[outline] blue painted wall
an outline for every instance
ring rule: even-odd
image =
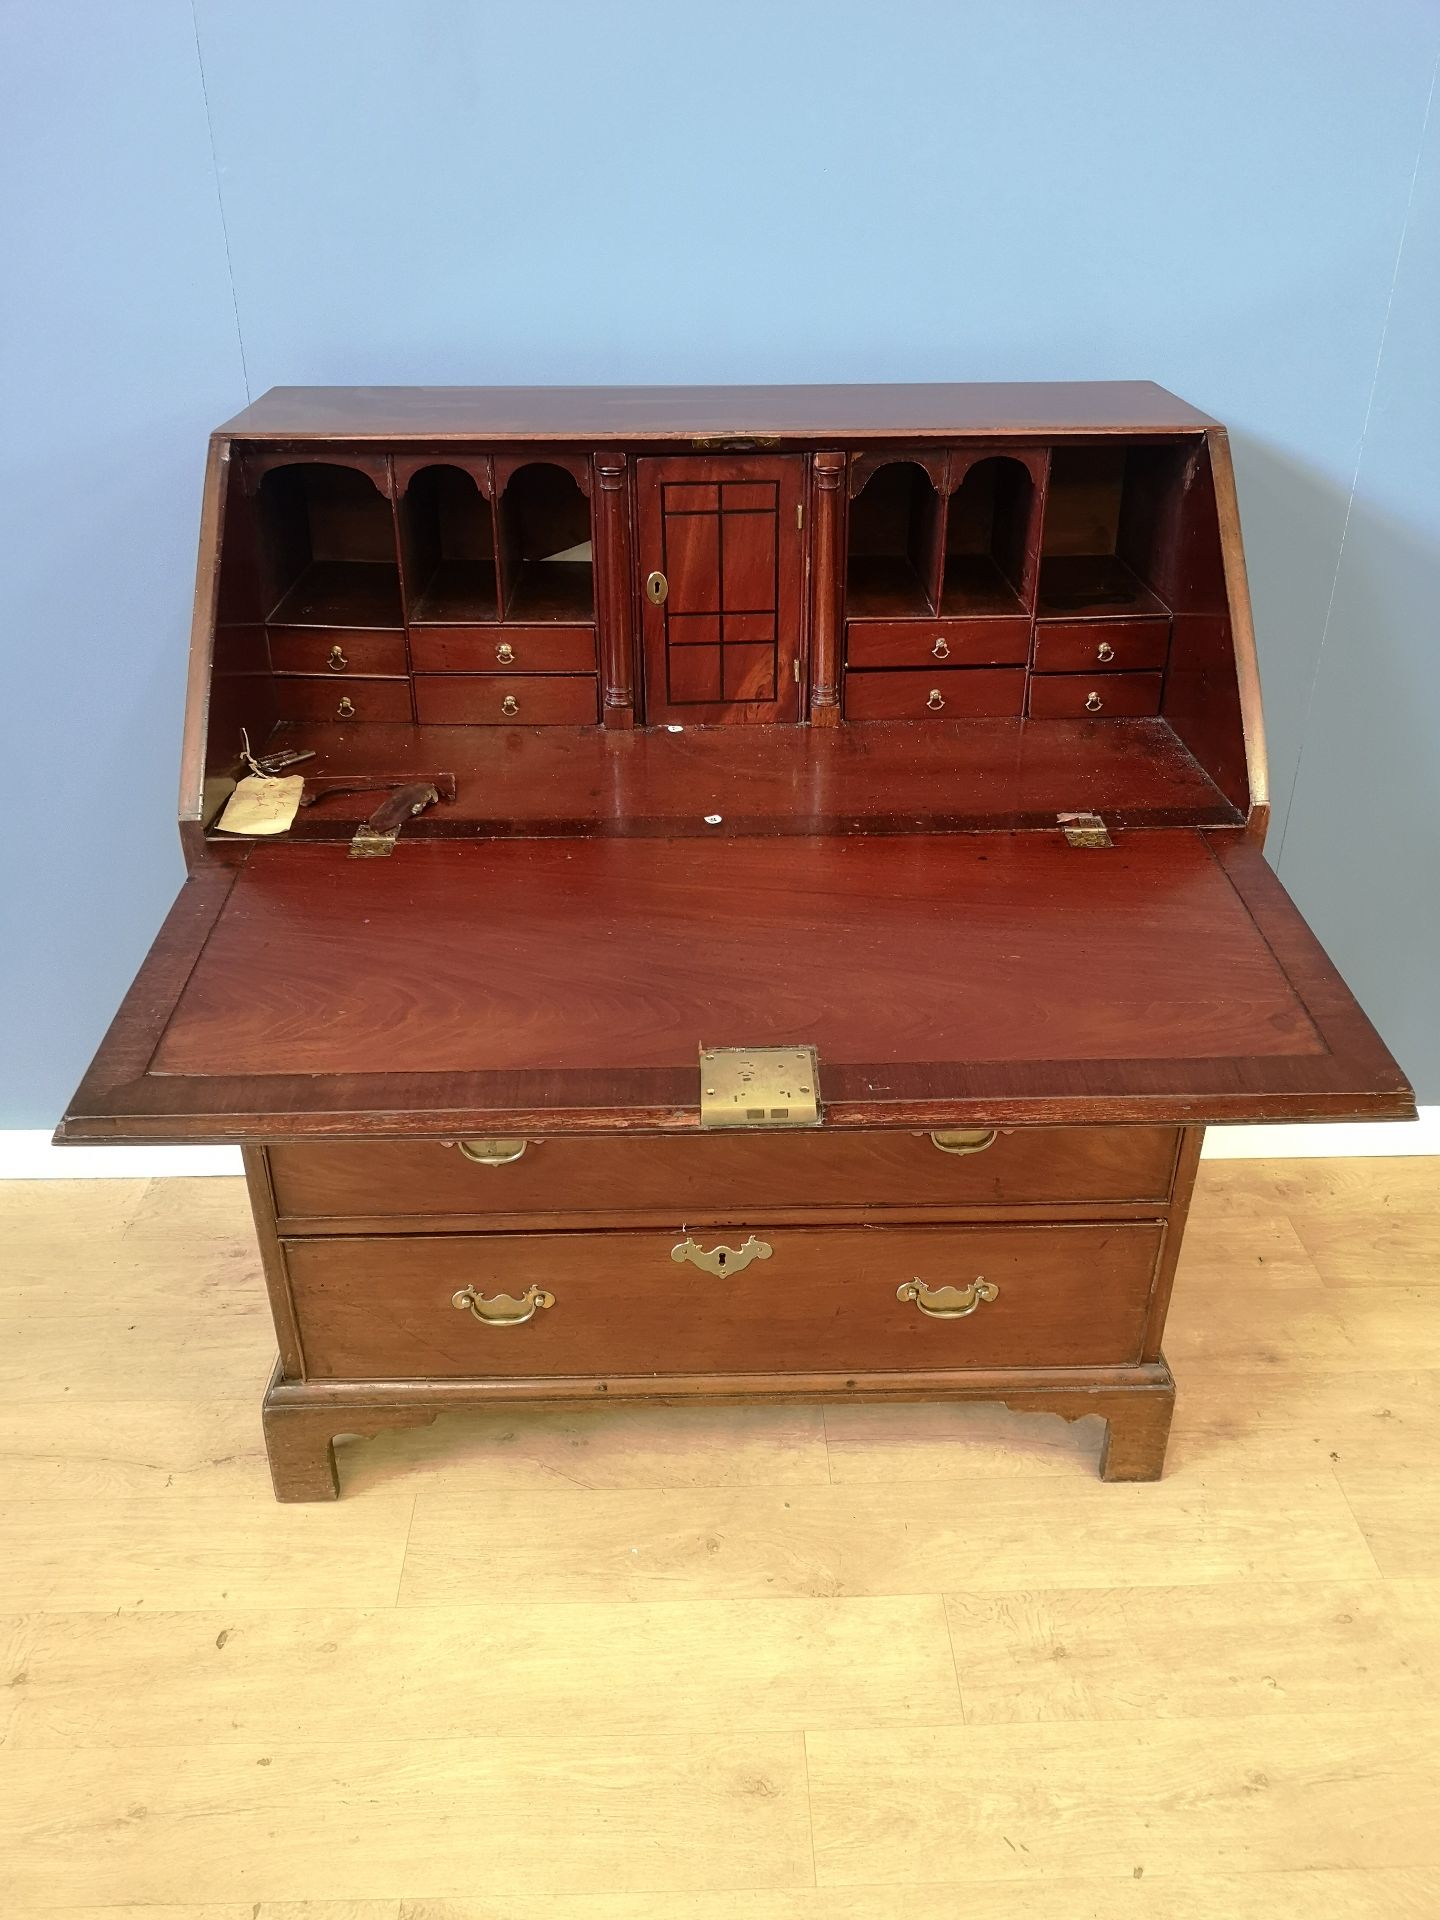
[[[481,4],[476,0],[151,0],[123,9],[92,0],[0,4],[6,357],[3,463],[7,767],[28,828],[10,840],[2,1003],[13,1010],[0,1125],[48,1125],[68,1094],[145,947],[180,873],[171,820],[202,449],[209,427],[272,383],[1153,377],[1228,421],[1234,432],[1265,680],[1277,821],[1270,854],[1429,1099],[1440,1099],[1440,1040],[1432,1013],[1440,908],[1414,863],[1434,860],[1440,789],[1440,702],[1437,698],[1437,140],[1426,119],[1440,48],[1434,0],[1219,0],[1189,10],[1137,0],[791,4]]]

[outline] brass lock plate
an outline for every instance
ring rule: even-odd
[[[1082,849],[1107,849],[1114,845],[1102,815],[1091,812],[1057,814],[1057,821],[1069,846]]]
[[[821,1124],[818,1090],[818,1062],[814,1047],[701,1049],[700,1060],[700,1120],[704,1129],[786,1127],[815,1127]]]

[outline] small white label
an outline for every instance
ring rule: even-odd
[[[238,782],[216,824],[219,829],[227,832],[251,835],[274,835],[288,831],[299,808],[304,783],[303,775],[276,778],[247,775]]]

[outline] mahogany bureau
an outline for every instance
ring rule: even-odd
[[[1082,385],[704,389],[274,389],[211,438],[180,789],[187,882],[59,1129],[58,1139],[241,1143],[280,1348],[263,1415],[278,1498],[334,1497],[333,1441],[492,1402],[945,1396],[1106,1419],[1105,1477],[1158,1477],[1175,1393],[1161,1337],[1205,1124],[1412,1116],[1406,1081],[1262,859],[1267,784],[1255,657],[1228,441],[1218,423],[1147,382]]]

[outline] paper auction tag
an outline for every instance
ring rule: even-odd
[[[247,775],[238,782],[216,824],[219,829],[231,833],[254,835],[273,835],[287,831],[294,819],[299,807],[304,784],[304,776],[270,777]]]

